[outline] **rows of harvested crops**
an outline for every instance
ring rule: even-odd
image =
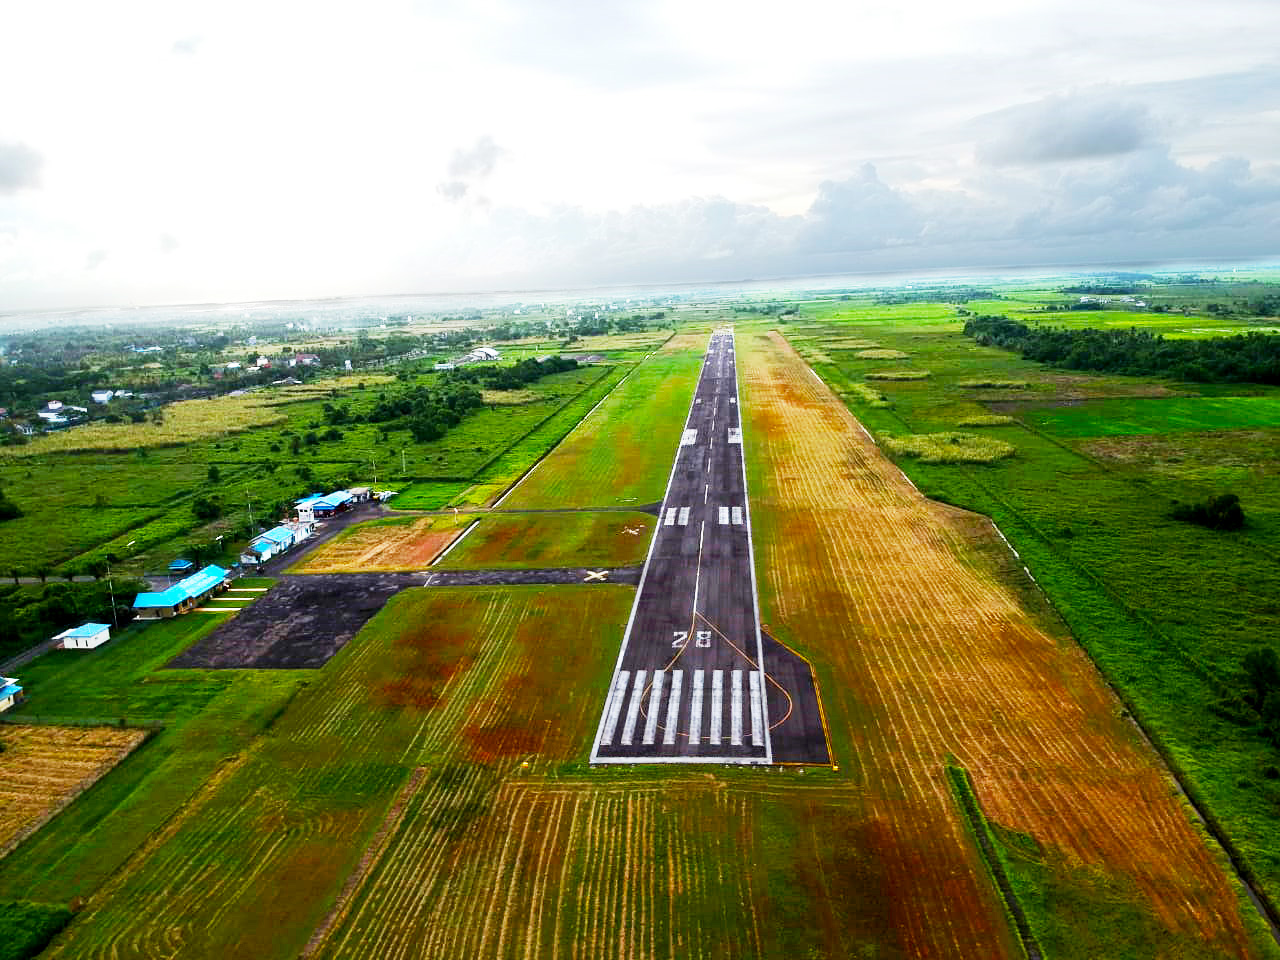
[[[425,765],[474,770],[491,779],[488,766],[449,759],[479,752],[489,761],[544,750],[550,759],[562,759],[578,747],[599,706],[589,694],[608,670],[608,656],[598,636],[624,616],[632,591],[621,587],[569,587],[551,595],[533,588],[424,590],[402,592],[297,696],[266,737],[224,767],[167,827],[97,896],[60,942],[54,956],[96,957],[213,956],[293,957],[324,922],[326,907],[358,865],[413,771]],[[465,814],[477,801],[474,787],[448,773],[422,781],[445,789],[444,805],[423,815],[445,817],[451,804]],[[545,640],[555,623],[582,641],[557,659],[545,656]],[[566,685],[552,696],[547,689],[556,676]]]
[[[411,519],[384,520],[355,525],[308,555],[291,572],[308,574],[411,571],[423,569],[463,530],[469,521],[446,517],[419,517]]]
[[[447,768],[424,783],[400,829],[401,836],[358,894],[355,906],[318,953],[324,957],[562,957],[566,958],[633,957],[731,958],[762,955],[757,882],[751,843],[753,801],[745,795],[688,782],[676,790],[670,784],[529,783],[515,777],[499,784],[492,771],[479,767]]]
[[[969,768],[990,818],[1063,852],[1069,862],[1100,873],[1178,937],[1182,956],[1249,956],[1237,889],[1175,796],[1152,751],[1138,739],[1087,658],[1057,630],[1037,624],[979,557],[995,530],[968,515],[925,501],[780,337],[740,339],[756,537],[766,621],[776,633],[826,667],[825,698],[842,763],[857,768],[883,829],[886,881],[903,905],[898,932],[911,956],[992,956],[990,906],[941,770],[949,753]]]
[[[107,727],[81,727],[7,725],[0,727],[0,838],[0,857],[118,763],[146,737],[144,731]]]

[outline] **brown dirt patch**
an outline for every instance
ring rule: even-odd
[[[338,538],[312,552],[290,572],[312,574],[350,572],[397,572],[423,569],[466,527],[450,517],[422,517],[407,523],[374,523],[355,526]]]

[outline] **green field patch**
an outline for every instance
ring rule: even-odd
[[[1015,454],[1016,449],[1012,444],[986,437],[962,432],[945,432],[941,433],[918,434],[895,437],[889,434],[882,435],[882,444],[895,455],[911,457],[930,464],[992,463]]]
[[[1094,437],[1260,427],[1280,428],[1280,393],[1260,396],[1225,397],[1124,398],[1090,401],[1071,406],[1031,408],[1023,412],[1026,422],[1059,437]]]
[[[438,566],[442,568],[527,568],[583,566],[627,566],[643,564],[656,519],[649,514],[626,512],[566,512],[527,514],[494,514],[484,517],[478,524]]]
[[[701,366],[706,338],[689,336],[683,350],[673,338],[662,351],[639,365],[594,411],[521,482],[502,505],[508,508],[602,506],[655,503],[662,498]],[[698,351],[689,348],[696,341]]]
[[[388,505],[396,509],[418,509],[433,510],[443,508],[473,485],[468,481],[427,481],[412,484],[389,501]]]
[[[896,360],[905,359],[910,355],[905,352],[893,349],[872,348],[860,350],[855,352],[854,356],[859,359],[868,360]]]

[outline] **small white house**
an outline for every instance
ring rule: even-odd
[[[107,389],[95,390],[91,392],[92,401],[98,404],[108,404],[114,395],[114,391]]]
[[[53,638],[60,641],[59,646],[63,649],[93,649],[107,642],[110,636],[110,625],[90,622],[62,632]]]

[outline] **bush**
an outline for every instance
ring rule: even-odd
[[[1195,524],[1216,530],[1239,530],[1245,525],[1245,517],[1237,495],[1228,493],[1196,503],[1175,503],[1171,516],[1175,519]]]
[[[0,901],[0,960],[28,960],[37,956],[49,942],[71,919],[72,911],[60,905],[39,904],[26,901]]]

